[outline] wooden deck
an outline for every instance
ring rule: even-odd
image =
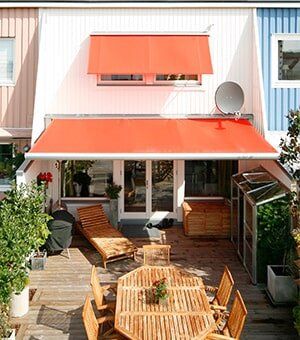
[[[78,340],[86,338],[81,319],[82,308],[86,294],[91,294],[89,283],[92,263],[98,266],[98,272],[103,282],[113,282],[120,276],[141,265],[143,261],[141,248],[143,244],[149,244],[149,240],[131,239],[139,248],[137,263],[129,259],[109,264],[107,271],[103,269],[100,255],[80,236],[76,236],[70,250],[71,256],[70,260],[62,255],[52,256],[48,258],[46,270],[31,272],[31,287],[37,289],[30,306],[29,314],[21,319],[16,319],[16,323],[22,323],[17,339],[28,339],[32,340],[41,339],[55,339],[59,340],[70,339]],[[218,283],[225,264],[230,268],[236,283],[235,289],[240,289],[249,312],[243,334],[242,339],[260,339],[267,340],[298,339],[293,327],[291,317],[291,308],[278,307],[274,308],[269,303],[264,291],[258,287],[251,285],[248,276],[238,260],[234,250],[230,242],[226,240],[213,240],[191,239],[184,236],[181,228],[174,227],[166,231],[166,243],[171,245],[171,259],[172,263],[181,267],[190,272],[201,276],[206,284],[214,285]]]

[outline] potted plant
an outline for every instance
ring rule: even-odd
[[[113,182],[111,184],[107,184],[109,185],[105,188],[105,193],[106,195],[110,200],[109,204],[110,208],[110,220],[111,224],[115,227],[117,227],[118,223],[118,202],[119,194],[122,189],[122,185],[118,185]]]
[[[75,182],[79,185],[81,186],[80,192],[80,196],[83,197],[88,197],[89,195],[89,186],[91,183],[91,178],[86,171],[79,171],[74,175],[73,180]]]
[[[258,226],[257,231],[258,247],[260,252],[259,257],[264,264],[264,269],[267,265],[267,291],[271,299],[274,304],[285,303],[295,301],[296,295],[296,287],[292,277],[291,276],[290,268],[287,264],[294,242],[290,232],[290,225],[289,202],[287,198],[282,198],[265,204],[258,207]]]
[[[42,211],[45,199],[45,191],[43,186],[39,186],[34,182],[28,185],[23,184],[19,186],[13,185],[11,190],[7,192],[5,200],[1,201],[0,206],[0,249],[2,250],[0,258],[0,271],[1,303],[10,303],[11,308],[10,311],[12,316],[20,317],[27,313],[29,306],[29,259],[31,254],[44,244],[49,234],[47,223],[51,217]]]
[[[156,303],[161,304],[165,304],[169,296],[167,290],[167,278],[162,278],[162,279],[155,281],[152,285],[152,290],[155,304]]]
[[[0,339],[5,340],[14,340],[15,338],[15,329],[12,329],[9,322],[9,308],[7,304],[1,303],[0,304]]]

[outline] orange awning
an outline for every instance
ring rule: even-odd
[[[212,74],[212,68],[208,40],[208,35],[90,35],[90,42],[88,72],[90,74],[190,74]]]
[[[278,153],[255,129],[248,120],[242,119],[237,120],[233,119],[94,119],[90,118],[82,119],[73,119],[54,119],[33,146],[25,158],[34,159],[143,159],[278,159]]]

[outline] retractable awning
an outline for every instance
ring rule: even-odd
[[[73,119],[54,119],[35,143],[29,153],[25,154],[27,159],[79,160],[84,159],[186,159],[278,159],[278,153],[255,129],[248,120],[242,119],[237,120],[233,119],[93,119],[89,118],[81,119]]]
[[[212,69],[208,39],[208,35],[90,35],[90,41],[88,71],[89,74],[188,74],[212,74]]]

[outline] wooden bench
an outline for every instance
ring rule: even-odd
[[[105,270],[107,262],[111,262],[130,257],[134,259],[137,249],[133,243],[111,225],[105,213],[101,204],[85,207],[77,209],[80,222],[77,227],[79,231],[80,231],[102,256]]]
[[[198,236],[213,237],[228,238],[230,235],[230,207],[223,201],[193,201],[185,201],[182,206],[183,208],[183,218],[184,232],[186,236]]]

